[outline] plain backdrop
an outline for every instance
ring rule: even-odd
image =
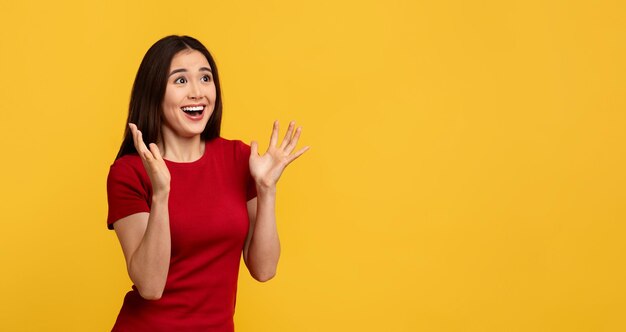
[[[235,322],[238,332],[289,331],[626,331],[626,268],[626,204],[626,97],[626,10],[624,1],[325,1],[18,1],[0,0],[0,210],[0,324],[3,331],[110,331],[130,284],[116,234],[106,229],[106,177],[121,142],[132,83],[143,54],[157,40],[172,33],[196,36],[215,54],[223,85],[224,109],[222,137],[259,142],[262,152],[267,148],[273,120],[280,120],[282,136],[290,119],[304,127],[299,146],[310,145],[312,149],[287,168],[278,185],[277,219],[283,250],[277,276],[267,284],[254,281],[245,269],[241,269]]]

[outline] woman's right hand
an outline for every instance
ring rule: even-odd
[[[143,140],[141,131],[138,130],[136,125],[132,123],[128,123],[131,130],[135,147],[141,159],[152,184],[153,195],[165,194],[169,194],[171,176],[157,145],[154,142],[149,144],[150,148],[147,147]]]

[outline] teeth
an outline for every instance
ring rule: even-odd
[[[184,111],[202,111],[204,108],[204,106],[194,106],[192,107],[182,107],[181,109]]]

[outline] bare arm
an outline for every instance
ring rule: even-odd
[[[244,246],[244,261],[251,275],[257,280],[261,282],[267,281],[275,276],[280,254],[280,243],[277,230],[275,210],[276,192],[275,187],[272,189],[262,189],[257,185],[257,197],[250,200],[247,204],[250,221],[250,228],[248,233],[248,237]]]
[[[121,219],[114,223],[114,228],[122,247],[126,261],[128,274],[130,278],[137,288],[141,296],[148,300],[157,300],[161,298],[167,278],[171,254],[171,241],[169,224],[168,201],[168,195],[157,197],[153,197],[151,211],[150,213],[137,213]]]
[[[251,141],[251,153],[249,162],[250,172],[256,183],[257,197],[247,203],[250,220],[250,227],[244,248],[244,260],[252,276],[259,281],[267,281],[275,276],[280,253],[280,244],[277,230],[275,209],[276,199],[276,185],[285,167],[309,149],[308,145],[292,154],[300,136],[301,128],[297,128],[294,133],[295,121],[290,123],[285,137],[279,146],[278,139],[279,123],[275,120],[268,149],[263,156],[258,155],[257,141]]]
[[[171,254],[171,237],[170,233],[168,204],[170,188],[170,174],[156,144],[151,143],[149,150],[143,141],[141,133],[134,124],[129,124],[132,132],[135,147],[140,157],[152,184],[153,192],[151,209],[150,213],[138,213],[122,218],[114,223],[114,228],[119,239],[123,250],[129,275],[142,297],[149,300],[157,300],[162,296],[167,278]]]

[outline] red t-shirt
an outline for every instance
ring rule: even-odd
[[[204,155],[194,162],[184,163],[165,161],[171,175],[169,202],[169,211],[171,239],[171,260],[165,288],[161,298],[155,301],[142,299],[134,285],[125,297],[113,331],[225,331],[234,331],[233,318],[236,300],[237,280],[241,256],[249,225],[246,202],[256,196],[255,184],[249,171],[250,146],[238,140],[229,140],[219,137],[206,142]],[[107,181],[107,190],[109,207],[107,225],[109,229],[113,229],[113,223],[122,218],[138,212],[150,212],[152,192],[151,183],[138,154],[130,154],[117,159],[111,167]]]

